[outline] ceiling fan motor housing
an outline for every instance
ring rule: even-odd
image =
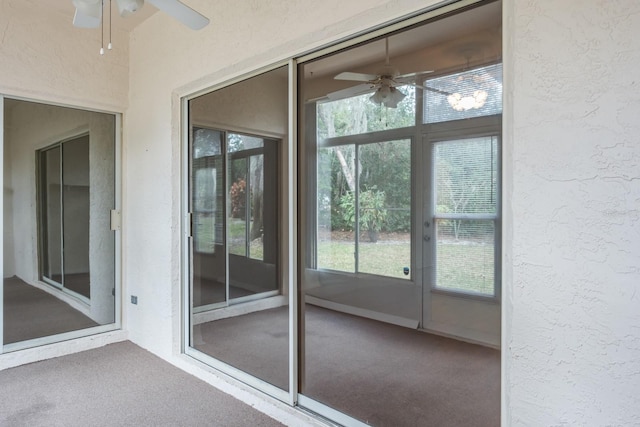
[[[144,4],[144,0],[117,0],[118,7],[119,13],[122,17],[124,17],[133,13],[140,9]]]

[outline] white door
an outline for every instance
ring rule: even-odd
[[[422,241],[423,319],[422,326],[426,329],[492,345],[500,345],[500,279],[499,275],[500,245],[500,173],[500,146],[499,121],[482,120],[483,127],[467,127],[463,129],[433,125],[423,137],[423,201],[418,239]]]

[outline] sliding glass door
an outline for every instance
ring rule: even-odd
[[[184,101],[188,122],[184,153],[189,162],[186,174],[185,264],[189,266],[185,277],[188,320],[186,353],[273,396],[344,425],[471,425],[480,418],[488,425],[499,423],[499,350],[500,326],[500,214],[501,41],[499,36],[501,3],[489,1],[466,6],[455,12],[454,4],[426,14],[424,22],[317,52],[291,61],[288,80],[283,68],[256,74]],[[482,38],[484,53],[463,49],[469,41]],[[286,150],[279,156],[276,141],[288,138]],[[284,170],[271,160],[279,157],[287,164]],[[285,203],[279,204],[278,187],[283,191]]]
[[[280,264],[282,250],[280,232],[283,222],[281,203],[282,172],[281,168],[282,144],[287,128],[287,67],[280,67],[232,85],[189,100],[189,131],[186,155],[189,160],[186,177],[187,187],[185,204],[188,208],[187,265],[189,328],[187,353],[285,400],[289,386],[289,302]]]
[[[42,240],[41,245],[41,264],[42,280],[60,287],[88,300],[91,298],[89,253],[90,213],[89,135],[84,135],[56,145],[39,152],[40,178],[40,219]]]

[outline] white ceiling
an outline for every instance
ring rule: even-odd
[[[129,32],[145,20],[159,10],[150,4],[145,3],[141,10],[125,18],[120,17],[117,6],[116,1],[114,0],[111,3],[111,16],[113,20],[113,28],[123,31]],[[71,0],[42,0],[41,3],[51,9],[68,17],[68,21],[70,26],[72,25],[75,9]],[[105,8],[105,26],[108,25],[109,14],[107,8]],[[105,4],[109,4],[110,0],[105,0]]]

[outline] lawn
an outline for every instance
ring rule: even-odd
[[[470,240],[455,240],[439,240],[436,246],[436,287],[441,289],[477,292],[492,295],[494,284],[494,244]],[[403,270],[411,265],[410,237],[408,233],[402,234],[381,234],[378,243],[372,243],[363,238],[359,244],[359,259],[358,272],[404,279],[408,279],[412,276],[404,275]],[[355,246],[352,233],[339,233],[333,232],[329,241],[329,233],[323,235],[318,245],[318,268],[349,272],[355,272]],[[213,251],[214,241],[214,217],[205,217],[195,224],[196,250],[204,252]],[[231,254],[245,255],[245,222],[238,219],[229,219],[229,250]],[[251,258],[263,259],[263,246],[261,238],[250,243]]]
[[[442,289],[478,292],[493,295],[494,277],[493,267],[494,255],[494,249],[493,244],[474,241],[454,240],[448,241],[442,240],[437,243],[436,251],[437,287]],[[372,243],[365,240],[360,242],[358,272],[408,279],[403,273],[403,268],[410,266],[410,243],[408,233],[404,238],[389,240],[383,237],[376,243]],[[349,241],[339,235],[338,239],[321,241],[318,246],[318,264],[319,268],[350,272],[355,272],[355,246],[353,240]]]

